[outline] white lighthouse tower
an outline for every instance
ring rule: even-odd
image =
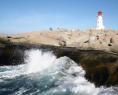
[[[103,20],[103,15],[102,11],[99,11],[97,17],[97,28],[95,29],[99,30],[103,30],[104,29]]]

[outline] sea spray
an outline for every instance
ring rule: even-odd
[[[39,72],[47,68],[50,68],[48,67],[54,64],[52,63],[56,60],[56,56],[54,55],[53,54],[50,50],[50,52],[44,52],[40,50],[36,50],[32,49],[33,50],[27,51],[25,52],[26,58],[25,59],[25,63],[28,64],[27,71],[27,73],[34,73]]]

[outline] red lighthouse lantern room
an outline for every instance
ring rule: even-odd
[[[102,16],[102,11],[99,11],[98,14],[98,16]]]

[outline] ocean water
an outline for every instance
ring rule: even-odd
[[[106,88],[102,86],[98,88],[94,84],[90,82],[84,77],[86,72],[84,71],[82,67],[77,65],[73,60],[68,57],[64,56],[57,58],[56,57],[51,51],[45,52],[44,52],[41,50],[36,49],[33,49],[25,51],[25,62],[26,64],[15,66],[1,66],[0,69],[0,95],[118,95],[118,88],[116,87],[112,87]]]

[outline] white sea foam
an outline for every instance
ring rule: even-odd
[[[11,78],[11,79],[15,77],[20,75],[25,74],[25,70],[24,65],[19,65],[15,66],[6,66],[0,67],[0,70],[2,70],[0,73],[0,78]]]
[[[71,92],[75,94],[73,95],[97,95],[99,91],[99,88],[96,88],[94,84],[87,81],[84,76],[85,75],[85,71],[81,68],[83,67],[77,65],[74,61],[67,57],[62,57],[58,59],[55,61],[55,64],[58,64],[56,65],[58,69],[57,70],[59,69],[63,71],[62,72],[66,75],[58,80],[60,81],[59,84],[61,86],[59,86],[62,91],[67,91],[69,88]]]

